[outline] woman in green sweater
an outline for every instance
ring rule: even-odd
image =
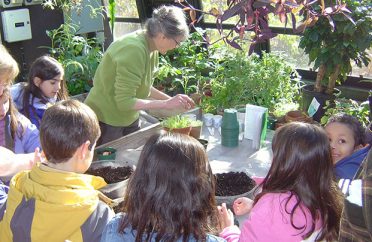
[[[154,74],[158,68],[158,53],[164,54],[168,51],[178,47],[180,43],[188,37],[189,31],[185,16],[183,12],[180,8],[173,6],[161,6],[153,11],[152,17],[146,21],[144,30],[139,31],[126,35],[112,43],[105,53],[101,62],[96,71],[92,88],[85,102],[89,106],[94,110],[97,115],[100,122],[101,134],[98,144],[103,144],[131,133],[139,129],[139,110],[164,109],[190,109],[194,107],[194,102],[187,95],[181,94],[171,97],[153,87],[153,78]]]

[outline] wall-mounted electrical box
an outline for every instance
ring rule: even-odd
[[[1,7],[6,8],[13,7],[17,7],[22,6],[23,2],[23,0],[1,0]]]
[[[4,40],[8,42],[13,42],[25,40],[30,39],[32,38],[29,11],[28,9],[18,9],[16,10],[9,10],[1,12],[2,22],[3,26]]]
[[[33,5],[42,4],[43,2],[43,0],[24,0],[24,4],[27,6],[28,5]]]

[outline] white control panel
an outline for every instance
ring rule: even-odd
[[[1,15],[2,19],[4,36],[3,36],[5,41],[10,42],[14,42],[31,39],[32,38],[31,29],[29,10],[27,9],[18,9],[16,10],[7,10],[2,12]]]
[[[22,6],[23,2],[23,0],[1,0],[0,3],[1,7],[6,8],[13,7],[17,7]]]

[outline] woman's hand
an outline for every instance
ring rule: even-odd
[[[184,109],[188,110],[194,108],[195,106],[195,104],[193,100],[188,96],[184,94],[177,94],[177,95],[165,101],[165,108],[170,109]]]
[[[234,213],[237,215],[242,215],[246,214],[250,212],[253,206],[253,200],[250,199],[245,197],[241,197],[239,198],[238,198],[234,201],[233,206]]]
[[[234,216],[231,210],[227,208],[225,203],[222,203],[221,206],[217,206],[218,211],[218,215],[220,223],[221,230],[222,230],[227,227],[235,225],[234,224]]]

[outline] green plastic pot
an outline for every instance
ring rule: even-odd
[[[115,160],[116,158],[116,149],[112,147],[104,147],[96,150],[96,152],[98,160]]]

